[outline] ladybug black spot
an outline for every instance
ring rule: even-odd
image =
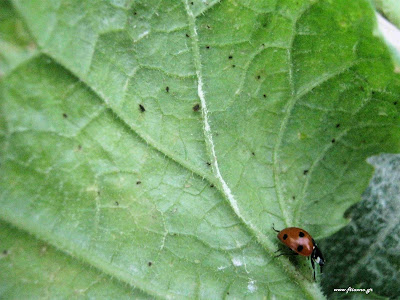
[[[306,235],[304,233],[300,231],[299,233],[299,237],[304,237]]]
[[[303,246],[301,245],[300,244],[297,248],[297,251],[300,252],[303,250]]]
[[[283,235],[283,240],[286,240],[288,237],[288,235],[286,234]]]

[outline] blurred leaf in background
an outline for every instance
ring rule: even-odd
[[[350,296],[338,293],[333,293],[334,288],[371,288],[377,293],[385,297],[395,298],[400,295],[400,218],[400,156],[387,154],[370,158],[369,162],[375,167],[375,174],[363,196],[363,201],[351,208],[348,217],[352,219],[348,226],[323,241],[321,245],[325,251],[328,261],[322,283],[326,293],[339,298]]]

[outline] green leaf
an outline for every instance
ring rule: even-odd
[[[9,225],[0,221],[0,238],[1,242],[0,263],[0,294],[3,299],[32,299],[34,295],[43,298],[61,299],[70,298],[117,299],[149,299],[146,295],[117,280],[112,280],[106,275],[93,269],[88,269],[87,266],[78,262],[73,258],[66,256],[47,244],[32,237],[27,234],[9,226]]]
[[[49,1],[15,0],[13,4],[26,23],[42,54],[21,64],[6,75],[1,82],[0,173],[0,219],[30,233],[104,273],[143,290],[149,295],[167,298],[277,297],[318,299],[323,297],[304,258],[290,260],[273,257],[279,243],[271,227],[301,226],[320,239],[347,225],[343,212],[358,200],[372,173],[372,168],[364,162],[367,157],[380,152],[399,152],[399,116],[397,103],[400,92],[400,77],[393,72],[393,64],[385,44],[372,34],[375,25],[374,13],[368,1],[222,1]]]
[[[22,21],[17,16],[11,5],[8,1],[1,1],[0,4],[0,78],[12,70],[12,68],[36,54],[37,47],[29,35]]]
[[[363,195],[363,201],[352,208],[348,215],[352,220],[349,225],[331,237],[323,241],[323,245],[330,262],[327,266],[324,279],[322,283],[326,294],[332,294],[333,288],[372,288],[375,293],[394,299],[400,295],[400,255],[398,250],[400,246],[400,226],[398,217],[400,213],[400,192],[400,155],[386,155],[370,158],[369,162],[377,168],[368,188]]]

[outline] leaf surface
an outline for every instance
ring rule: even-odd
[[[61,253],[49,245],[32,237],[27,234],[9,226],[9,225],[0,221],[0,236],[1,242],[0,265],[1,270],[0,275],[0,294],[3,299],[32,299],[33,296],[42,298],[63,299],[67,298],[71,299],[84,298],[107,299],[152,299],[138,290],[135,290],[123,283],[116,280],[112,280],[105,274],[100,273],[93,269],[88,269],[86,265],[78,262],[76,260]]]
[[[373,170],[365,162],[365,157],[384,151],[399,152],[399,118],[397,106],[400,84],[386,46],[372,34],[375,25],[373,12],[368,1],[243,1],[204,2],[200,1],[15,1],[14,6],[26,23],[42,54],[20,65],[1,81],[2,124],[0,182],[0,219],[27,231],[104,272],[155,296],[176,298],[271,297],[321,298],[322,294],[311,279],[309,267],[295,266],[285,258],[273,259],[278,242],[271,227],[301,226],[318,238],[329,235],[346,224],[342,213],[358,200]],[[305,264],[300,258],[294,265]]]

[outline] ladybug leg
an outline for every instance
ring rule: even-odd
[[[299,254],[295,253],[282,253],[273,257],[276,257],[274,258],[281,256],[294,256]]]
[[[274,223],[272,227],[274,231],[279,232],[281,231],[275,229],[274,227]]]
[[[313,271],[313,275],[314,281],[316,280],[315,273],[315,266],[314,261],[315,260],[311,259],[311,263]]]
[[[289,252],[291,253],[281,253],[273,257],[276,257],[274,258],[281,256],[294,256],[299,254],[293,251]],[[274,252],[276,253],[277,252],[281,249],[278,249],[279,250]]]

